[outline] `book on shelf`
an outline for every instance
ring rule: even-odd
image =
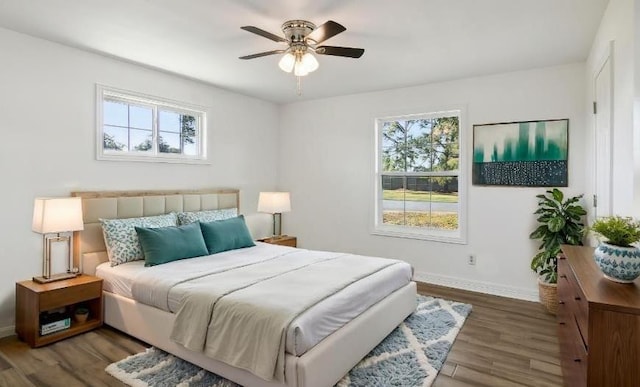
[[[54,310],[41,312],[40,317],[40,335],[42,336],[53,333],[68,329],[71,327],[71,319],[69,314],[65,308],[61,308]]]

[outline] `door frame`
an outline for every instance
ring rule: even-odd
[[[615,134],[614,129],[614,92],[615,84],[614,57],[615,41],[611,40],[605,49],[599,60],[596,63],[595,70],[591,78],[593,89],[593,96],[592,100],[597,103],[597,90],[596,86],[598,77],[602,72],[605,65],[608,60],[609,64],[610,88],[609,87],[610,100],[609,123],[610,132],[609,157],[610,160],[608,174],[609,174],[611,183],[608,188],[609,194],[608,206],[613,214],[613,186],[612,182],[613,174],[613,147]],[[593,167],[593,190],[595,196],[598,192],[598,183],[597,174],[598,170],[597,161],[597,139],[598,135],[596,114],[592,110],[593,120],[593,131],[592,135],[593,141],[593,158],[594,162]],[[598,206],[594,206],[594,217],[599,216],[598,211]],[[602,198],[597,198],[598,205]]]

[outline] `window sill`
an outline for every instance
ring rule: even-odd
[[[119,161],[142,162],[165,163],[188,164],[194,164],[209,165],[212,163],[206,159],[188,158],[168,157],[150,156],[120,155],[102,154],[97,156],[96,159],[100,161]]]
[[[401,238],[425,240],[444,243],[457,244],[467,244],[466,237],[461,236],[461,231],[453,232],[449,232],[433,230],[416,230],[412,228],[395,226],[376,226],[371,231],[372,235]]]

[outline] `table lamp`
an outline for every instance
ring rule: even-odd
[[[281,238],[282,223],[281,213],[291,211],[290,198],[290,192],[259,192],[258,212],[269,213],[273,215],[273,238]],[[279,219],[277,233],[276,230],[276,214]]]
[[[45,283],[76,277],[78,275],[76,270],[72,270],[72,236],[68,235],[61,235],[61,233],[83,230],[82,202],[80,198],[36,198],[34,206],[32,230],[43,235],[43,259],[42,276],[33,278],[34,282]],[[67,269],[67,273],[51,274],[51,245],[55,242],[66,242],[68,246]]]

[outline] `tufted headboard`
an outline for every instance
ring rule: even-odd
[[[183,191],[112,191],[90,192],[72,192],[71,196],[82,198],[84,230],[74,232],[74,266],[78,267],[82,273],[93,274],[96,266],[107,259],[102,229],[99,219],[128,218],[159,215],[174,212],[208,210],[228,208],[239,208],[239,189],[212,189],[211,190]]]

